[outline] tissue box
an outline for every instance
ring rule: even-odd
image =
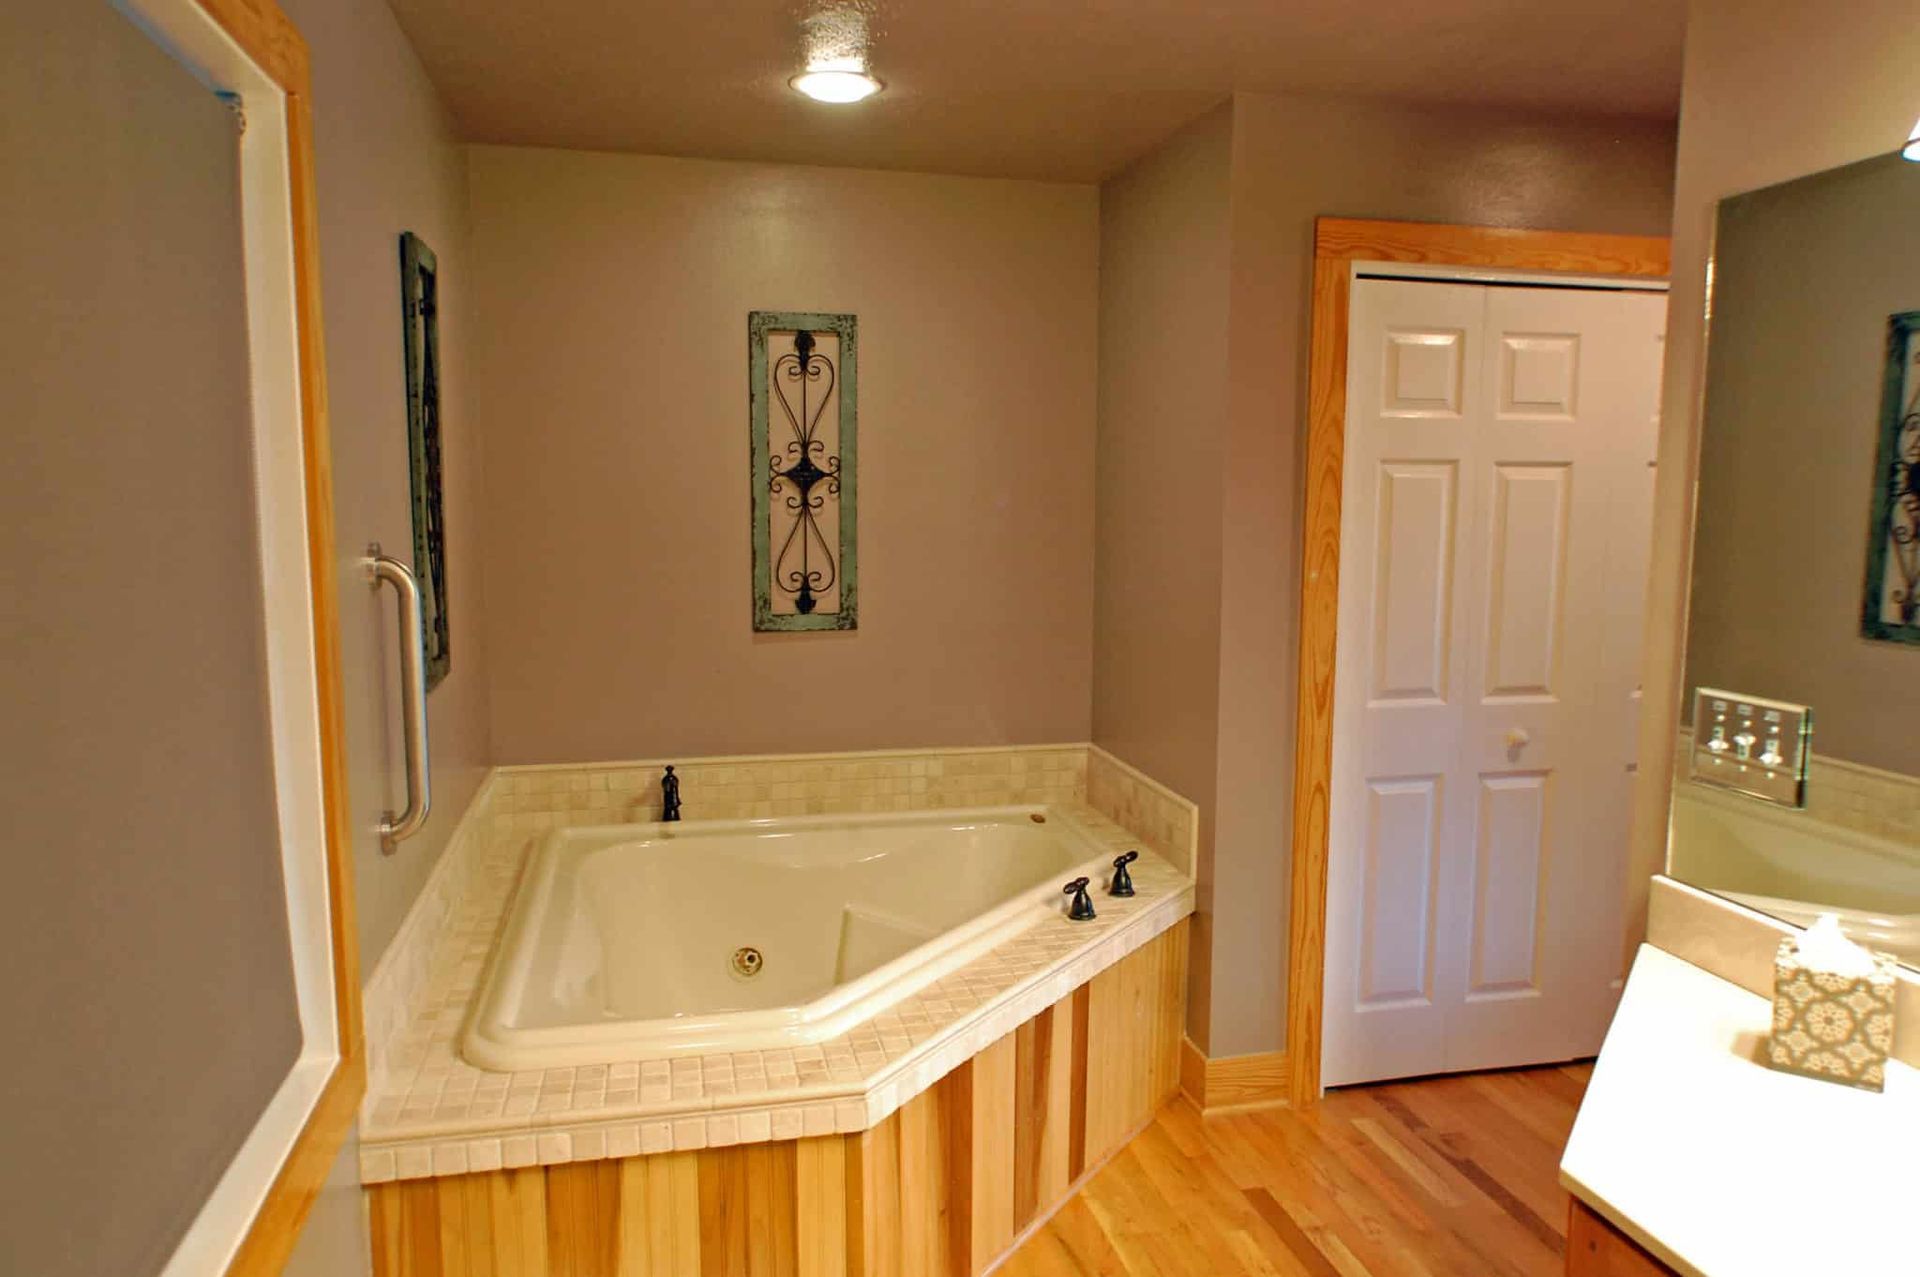
[[[1785,937],[1776,953],[1772,1032],[1768,1044],[1768,1058],[1775,1068],[1876,1091],[1884,1089],[1884,1065],[1892,1045],[1896,980],[1894,959],[1884,954],[1874,954],[1875,971],[1867,977],[1851,977],[1810,969],[1802,963],[1796,938]]]

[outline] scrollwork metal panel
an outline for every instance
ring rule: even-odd
[[[1864,637],[1920,644],[1920,310],[1890,315],[1865,597],[1863,602],[1862,631]]]
[[[856,485],[857,403],[857,321],[854,315],[755,311],[749,320],[752,485],[753,625],[759,631],[854,629],[857,621]]]
[[[438,335],[438,270],[435,255],[419,237],[409,232],[400,236],[400,252],[413,540],[413,570],[420,583],[423,599],[423,639],[429,691],[440,684],[450,670],[450,630],[447,607]]]

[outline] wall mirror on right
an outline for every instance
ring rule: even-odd
[[[1670,826],[1668,874],[1800,925],[1831,911],[1858,941],[1920,967],[1920,165],[1893,154],[1729,198],[1718,209],[1680,745]]]

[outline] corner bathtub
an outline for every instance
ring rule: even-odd
[[[487,1069],[514,1071],[673,1055],[793,1047],[835,1037],[1064,907],[1063,883],[1084,873],[1103,885],[1110,853],[1066,812],[1048,807],[593,827],[554,831],[529,858],[463,1044],[468,1061]]]
[[[1674,791],[1668,875],[1803,928],[1824,912],[1835,914],[1847,935],[1869,948],[1890,953],[1905,964],[1920,965],[1920,849],[1815,819],[1806,812],[1769,806],[1755,799],[1683,782]]]

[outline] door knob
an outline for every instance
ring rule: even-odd
[[[1514,726],[1506,733],[1505,742],[1510,753],[1516,754],[1530,742],[1531,738],[1529,733],[1522,727]]]

